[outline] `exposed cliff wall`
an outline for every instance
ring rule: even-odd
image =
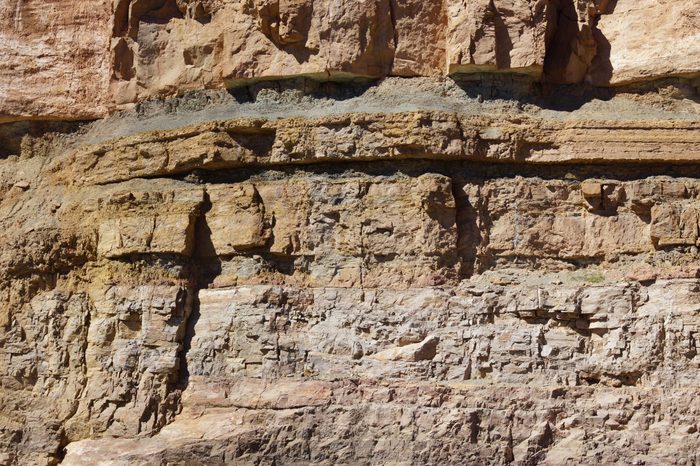
[[[0,52],[10,65],[0,72],[0,112],[13,121],[0,128],[0,464],[695,464],[700,446],[697,335],[700,318],[700,100],[698,96],[696,15],[689,2],[645,2],[445,1],[198,1],[30,2],[0,3]],[[642,17],[656,25],[659,35],[639,26]]]
[[[101,117],[115,110],[152,97],[174,95],[186,90],[232,87],[256,80],[305,75],[324,80],[370,79],[391,76],[439,76],[481,72],[504,72],[528,75],[537,80],[556,83],[590,83],[599,87],[670,76],[697,76],[700,70],[700,19],[694,1],[664,0],[356,0],[52,0],[5,0],[0,6],[0,57],[5,65],[0,72],[0,116],[7,118],[45,118],[78,119]]]

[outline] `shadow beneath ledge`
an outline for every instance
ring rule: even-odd
[[[679,77],[670,77],[645,81],[626,85],[605,87],[595,86],[588,83],[572,84],[558,84],[543,82],[529,76],[513,74],[475,74],[473,75],[458,75],[450,77],[454,82],[468,97],[480,101],[509,100],[517,102],[521,105],[532,105],[545,110],[572,112],[593,101],[609,101],[620,95],[634,96],[657,95],[659,100],[678,101],[686,99],[700,104],[700,90],[691,78]]]
[[[53,121],[26,120],[0,124],[0,160],[12,155],[20,155],[22,150],[23,140],[26,141],[26,138],[39,138],[52,135],[58,135],[75,133],[84,125],[90,121]]]
[[[291,100],[306,98],[315,100],[324,99],[339,101],[343,101],[359,97],[375,86],[380,79],[376,78],[351,77],[337,77],[332,75],[325,77],[315,77],[302,76],[277,80],[273,79],[266,79],[240,86],[227,88],[227,92],[240,104],[256,103],[266,99],[268,95],[275,94],[275,101],[286,96]]]

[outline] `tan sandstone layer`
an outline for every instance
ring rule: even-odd
[[[0,457],[5,464],[68,464],[406,464],[452,462],[510,464],[688,463],[697,459],[699,409],[694,400],[700,273],[700,182],[697,177],[698,120],[691,104],[667,102],[661,111],[653,105],[633,119],[602,119],[604,106],[568,112],[501,111],[501,104],[484,104],[476,114],[435,110],[347,114],[300,117],[236,117],[196,123],[218,107],[115,117],[88,126],[73,135],[24,136],[16,154],[0,160],[1,226],[5,233],[0,262],[0,400]],[[268,111],[284,104],[255,103],[239,112]],[[625,100],[616,96],[611,108],[626,108]],[[128,132],[110,139],[125,122]],[[138,132],[150,125],[165,129]]]

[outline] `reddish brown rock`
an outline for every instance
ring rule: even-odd
[[[113,3],[10,0],[0,7],[2,55],[9,67],[0,71],[2,118],[94,118],[141,101],[139,105],[94,122],[13,122],[0,129],[0,465],[187,464],[696,464],[700,462],[699,341],[700,319],[700,110],[689,64],[667,48],[675,40],[693,60],[694,12],[685,2],[641,1],[505,0],[118,0]],[[613,91],[563,83],[613,84],[665,76],[665,81]],[[154,97],[242,84],[247,89],[198,91],[165,100]],[[341,81],[392,76],[363,86]],[[668,38],[650,38],[651,20]],[[448,74],[475,73],[469,80],[443,78]],[[673,25],[661,12],[679,13]],[[639,54],[639,67],[624,65]]]
[[[111,105],[109,86],[111,76],[108,52],[110,37],[110,25],[112,20],[110,0],[7,0],[0,3],[0,118],[0,122],[7,119],[86,119],[106,116]]]
[[[156,96],[174,95],[187,90],[239,86],[260,80],[305,76],[320,80],[340,80],[394,76],[442,76],[451,74],[509,72],[557,83],[588,83],[604,86],[668,76],[695,76],[699,73],[699,21],[693,2],[675,2],[622,0],[618,2],[558,0],[450,0],[423,2],[415,0],[355,0],[340,2],[329,0],[258,0],[244,3],[219,0],[137,0],[48,2],[6,2],[0,9],[3,69],[0,73],[0,118],[88,119],[103,116],[114,110]],[[654,33],[639,25],[655,24]]]
[[[621,84],[666,76],[697,76],[700,72],[700,14],[697,3],[692,1],[652,0],[620,0],[615,2],[607,2],[594,31],[594,37],[598,45],[598,51],[589,73],[591,82],[596,85]]]
[[[545,59],[546,45],[547,16],[552,14],[548,11],[553,8],[543,0],[505,0],[495,1],[473,0],[451,0],[447,2],[448,18],[447,32],[448,42],[447,64],[449,73],[507,71],[531,74],[539,77]]]

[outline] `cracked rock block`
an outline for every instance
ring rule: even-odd
[[[111,0],[27,0],[23,1],[5,1],[0,4],[0,59],[3,64],[0,74],[0,121],[41,117],[48,118],[90,119],[106,116],[112,106],[110,91],[111,64],[108,54],[110,40]]]
[[[698,238],[698,207],[697,203],[691,202],[674,203],[655,205],[651,208],[651,217],[650,234],[653,240],[660,246],[696,245]]]
[[[6,66],[0,74],[0,120],[37,118],[86,119],[101,117],[153,97],[179,95],[186,91],[251,85],[261,80],[302,77],[324,80],[376,79],[391,76],[445,76],[451,74],[508,72],[562,84],[587,82],[596,86],[618,85],[671,76],[698,77],[699,27],[696,4],[691,0],[622,0],[614,1],[572,0],[353,0],[341,2],[329,0],[266,0],[244,1],[204,0],[91,0],[47,1],[6,1],[0,8],[0,33],[4,46],[0,54]]]
[[[190,311],[192,296],[184,285],[158,285],[92,287],[90,294],[94,307],[87,336],[86,359],[87,382],[77,407],[78,412],[68,424],[76,436],[86,436],[85,428],[115,436],[134,435],[160,428],[172,417],[177,395],[172,385],[176,384],[180,365],[179,352],[183,341],[185,321]]]
[[[271,236],[270,228],[266,216],[265,206],[255,186],[251,184],[241,184],[237,185],[221,187],[215,186],[206,188],[212,208],[206,214],[207,228],[211,231],[210,240],[213,248],[212,252],[220,256],[228,256],[247,250],[265,247]]]
[[[697,75],[700,71],[697,66],[700,60],[700,15],[697,9],[697,5],[690,1],[646,0],[619,0],[615,2],[610,1],[599,18],[594,31],[594,38],[598,44],[598,51],[589,73],[591,82],[597,85],[612,84],[616,85],[668,75]],[[654,25],[651,29],[639,25]]]
[[[140,274],[126,265],[100,269],[100,277],[88,286],[76,288],[63,281],[54,289],[36,293],[26,312],[14,314],[12,330],[2,335],[3,348],[0,352],[0,372],[3,382],[0,388],[0,398],[8,401],[20,395],[27,403],[15,406],[17,421],[5,425],[4,431],[10,438],[1,438],[2,451],[16,452],[14,458],[31,458],[38,461],[43,452],[55,451],[61,443],[91,436],[129,436],[158,430],[175,415],[178,391],[174,389],[180,369],[179,355],[184,335],[184,323],[190,311],[192,296],[187,290],[187,283],[164,285],[148,284],[148,273]],[[141,281],[142,285],[126,285],[129,279]],[[12,438],[28,439],[19,445]],[[167,281],[165,274],[161,273],[160,283]],[[159,272],[151,270],[152,277]]]
[[[337,286],[377,286],[381,283],[392,283],[396,286],[404,286],[408,283],[437,283],[454,277],[458,259],[455,252],[456,238],[455,206],[449,178],[438,175],[424,175],[415,179],[401,178],[352,178],[335,181],[327,180],[287,180],[246,183],[225,187],[208,188],[212,209],[205,214],[214,253],[231,259],[224,264],[224,273],[217,283],[244,281],[248,283],[275,281],[326,284]],[[240,254],[247,250],[254,251],[254,256]]]
[[[528,74],[538,77],[541,73],[546,51],[546,36],[551,5],[542,0],[501,0],[495,1],[473,0],[448,0],[447,5],[448,18],[447,25],[447,65],[450,73],[462,73],[496,71],[505,71]]]
[[[109,195],[92,200],[88,205],[96,210],[88,213],[91,219],[99,222],[98,232],[97,253],[102,257],[115,258],[132,254],[175,254],[185,256],[191,255],[194,245],[195,222],[203,200],[203,191],[199,189],[175,189],[167,190],[167,182],[162,190],[144,187],[143,183],[135,185],[133,190],[115,190]]]
[[[698,186],[694,180],[654,180],[622,182],[611,180],[588,180],[578,183],[555,180],[522,179],[517,181],[503,179],[496,182],[466,183],[460,191],[468,204],[479,208],[460,218],[460,226],[465,233],[461,249],[464,256],[481,262],[493,259],[514,261],[522,257],[550,258],[559,261],[600,260],[610,257],[648,253],[667,247],[694,246],[698,238],[698,217],[696,209]]]
[[[188,354],[190,374],[218,379],[228,373],[257,378],[315,376],[326,380],[361,374],[366,377],[410,377],[419,380],[451,381],[480,380],[509,383],[581,385],[593,380],[613,386],[662,383],[683,384],[684,376],[679,374],[668,380],[679,362],[661,362],[654,348],[662,338],[665,351],[684,355],[694,347],[695,320],[689,311],[697,300],[697,279],[690,283],[661,283],[646,289],[628,282],[616,286],[540,287],[492,287],[485,289],[432,288],[398,291],[323,288],[309,289],[258,285],[200,291],[198,329]],[[695,353],[681,363],[691,367],[695,362]],[[681,294],[663,304],[673,289]],[[640,330],[646,325],[657,329],[647,333]],[[659,333],[662,324],[667,334]]]
[[[177,90],[230,86],[244,82],[290,75],[309,75],[323,78],[328,75],[377,77],[389,74],[394,50],[394,35],[389,0],[342,2],[295,0],[261,0],[253,2],[188,2],[172,12],[170,18],[151,20],[155,9],[139,12],[129,9],[131,23],[138,24],[138,32],[128,42],[135,58],[134,75],[130,80],[115,80],[112,84],[126,102],[154,95],[170,94]],[[157,73],[156,69],[168,69],[167,74]],[[113,40],[122,40],[122,35]]]
[[[391,0],[390,4],[392,18],[394,26],[394,44],[395,50],[391,70],[391,75],[402,76],[434,76],[443,74],[446,66],[447,30],[445,26],[447,20],[446,16],[447,12],[444,1],[400,0]]]

